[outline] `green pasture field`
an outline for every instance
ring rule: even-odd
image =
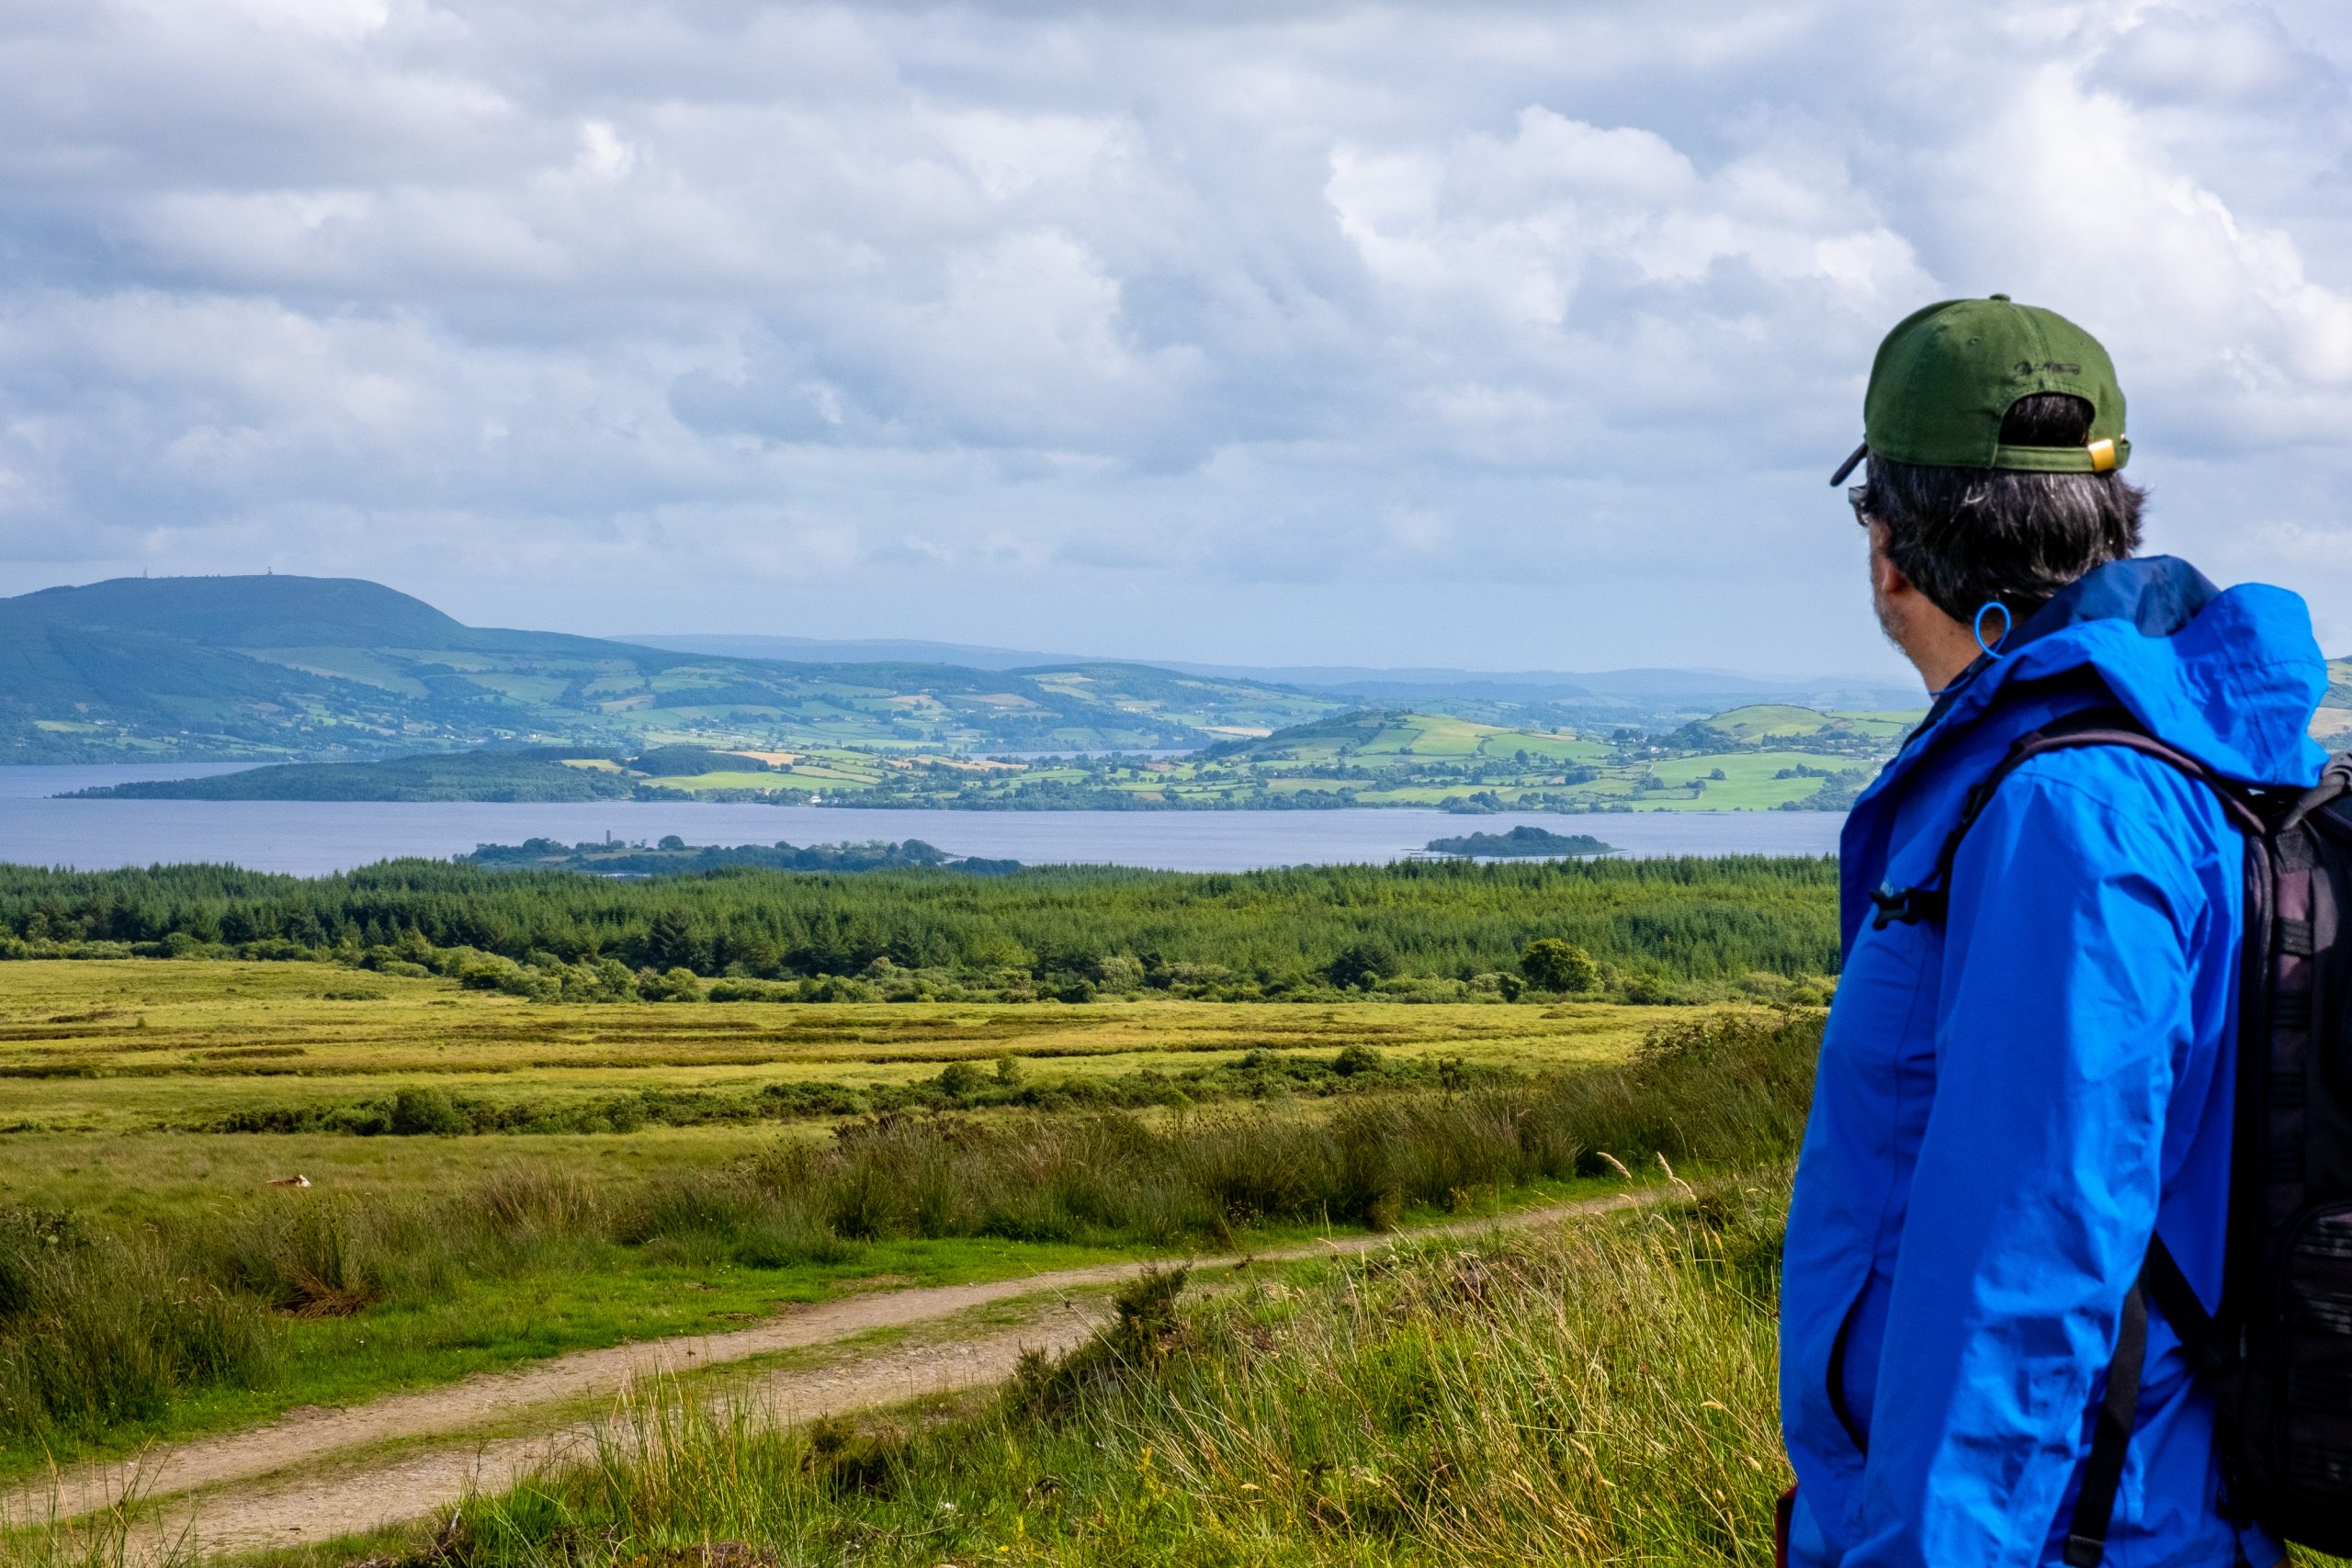
[[[1897,740],[1918,725],[1923,716],[1918,710],[1842,710],[1838,716],[1860,730],[1889,741]]]
[[[687,794],[714,791],[744,790],[773,790],[783,783],[775,773],[762,771],[715,771],[700,774],[667,776],[643,781],[648,788]]]
[[[1822,787],[1822,773],[1855,765],[1843,759],[1794,750],[1703,754],[1658,761],[1651,771],[1661,783],[1682,789],[1702,780],[1705,787],[1695,799],[1678,801],[1657,799],[1635,802],[1655,809],[1771,809],[1809,797]],[[1815,771],[1808,776],[1775,777],[1802,766]],[[1719,769],[1726,776],[1719,780],[1709,776]]]

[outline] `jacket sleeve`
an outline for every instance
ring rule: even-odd
[[[1922,1140],[1891,1291],[1871,1417],[1859,1536],[1847,1565],[2031,1565],[2065,1506],[2129,1292],[2154,1228],[2160,1191],[2164,1119],[2178,1064],[2193,1034],[2189,955],[2204,898],[2176,842],[2167,848],[2147,822],[2170,819],[2141,759],[2075,753],[2028,762],[2004,783],[1965,840],[1951,878],[1932,1104]]]

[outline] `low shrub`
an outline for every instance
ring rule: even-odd
[[[389,1132],[398,1135],[445,1135],[471,1132],[472,1121],[459,1111],[446,1089],[429,1086],[400,1089],[393,1098],[387,1121]]]

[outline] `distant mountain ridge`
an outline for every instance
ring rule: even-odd
[[[1552,671],[1494,671],[1446,667],[1264,666],[1162,660],[1116,660],[974,645],[900,639],[842,639],[731,634],[632,635],[617,639],[656,649],[791,661],[933,660],[1003,671],[1089,663],[1140,664],[1185,674],[1280,684],[1367,704],[1396,704],[1429,699],[1487,702],[1573,701],[1648,706],[1666,701],[1710,711],[1757,702],[1789,702],[1818,706],[1910,706],[1919,694],[1908,683],[1864,675],[1827,675],[1789,678],[1758,677],[1718,671],[1641,667],[1584,672]]]
[[[1368,709],[1441,715],[1515,732],[1665,735],[1731,710],[1779,705],[1860,714],[1913,709],[1918,694],[1840,677],[1785,682],[1698,670],[1481,672],[1447,668],[1254,667],[1064,658],[948,643],[698,637],[673,648],[559,633],[467,626],[423,601],[370,581],[270,575],[119,580],[0,598],[0,761],[349,761],[497,746],[562,746],[570,756],[637,755],[665,744],[833,754],[848,784],[870,770],[847,752],[938,756],[1200,750]],[[2335,746],[2352,739],[2352,710],[2330,706],[2313,730]],[[2352,673],[2339,664],[2334,704],[2352,686]],[[724,652],[729,647],[793,653],[789,659]],[[845,652],[925,656],[888,660],[835,658]],[[801,766],[813,792],[827,775]]]
[[[1001,671],[1102,662],[1146,662],[908,638],[830,638],[754,634],[628,634],[612,640],[673,651],[787,662],[843,663],[941,663],[990,671]]]
[[[634,750],[658,744],[1039,750],[1180,750],[1292,724],[1337,707],[1336,701],[1262,682],[1190,676],[1149,667],[1095,662],[1035,670],[1017,675],[946,663],[791,663],[662,649],[567,634],[468,626],[418,599],[363,580],[246,576],[117,580],[0,599],[0,761],[356,760],[500,742]]]

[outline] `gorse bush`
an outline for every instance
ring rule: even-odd
[[[1011,1402],[1020,1412],[1034,1416],[1057,1417],[1069,1416],[1083,1400],[1140,1376],[1148,1376],[1171,1356],[1187,1327],[1177,1306],[1188,1278],[1188,1269],[1150,1268],[1121,1288],[1114,1300],[1114,1317],[1082,1346],[1056,1360],[1035,1349],[1023,1352],[1012,1381]]]
[[[266,1388],[286,1351],[288,1320],[448,1295],[465,1281],[554,1269],[594,1269],[614,1247],[756,1269],[836,1262],[877,1239],[990,1236],[1020,1241],[1221,1246],[1252,1226],[1307,1223],[1385,1228],[1413,1207],[1454,1208],[1533,1182],[1668,1161],[1683,1169],[1786,1157],[1801,1127],[1819,1030],[1817,1014],[1754,1012],[1660,1032],[1628,1066],[1453,1089],[1434,1084],[1353,1094],[1318,1113],[1296,1104],[1216,1109],[1154,1122],[1125,1112],[1018,1115],[985,1122],[956,1115],[885,1114],[841,1125],[830,1141],[786,1140],[731,1168],[599,1181],[522,1165],[446,1197],[367,1200],[295,1190],[174,1224],[113,1230],[0,1210],[0,1443],[96,1432],[154,1413],[159,1400],[209,1385]]]
[[[1622,976],[1658,987],[1826,976],[1837,964],[1834,861],[1736,858],[1486,864],[1434,863],[1198,874],[1095,868],[1038,868],[986,879],[932,870],[832,874],[738,871],[637,884],[571,873],[503,872],[422,861],[393,862],[342,875],[305,879],[207,865],[90,873],[0,866],[0,955],[233,952],[254,957],[322,957],[439,968],[470,985],[551,1000],[594,1000],[625,994],[698,995],[702,978],[862,986],[864,996],[918,997],[961,986],[1003,996],[1152,992],[1219,998],[1472,980],[1514,973],[1532,942],[1554,938]]]
[[[1773,1272],[1785,1190],[1770,1178],[1668,1212],[1471,1245],[1450,1244],[1366,1260],[1306,1287],[1243,1279],[1198,1302],[1179,1301],[1182,1274],[1149,1275],[1126,1291],[1099,1337],[1057,1364],[1031,1359],[1007,1389],[952,1420],[877,1416],[785,1430],[740,1408],[695,1410],[654,1393],[608,1432],[600,1461],[468,1504],[439,1552],[461,1568],[523,1568],[716,1561],[708,1543],[731,1542],[729,1561],[805,1563],[1293,1563],[1770,1562],[1771,1499],[1787,1479],[1775,1420]]]

